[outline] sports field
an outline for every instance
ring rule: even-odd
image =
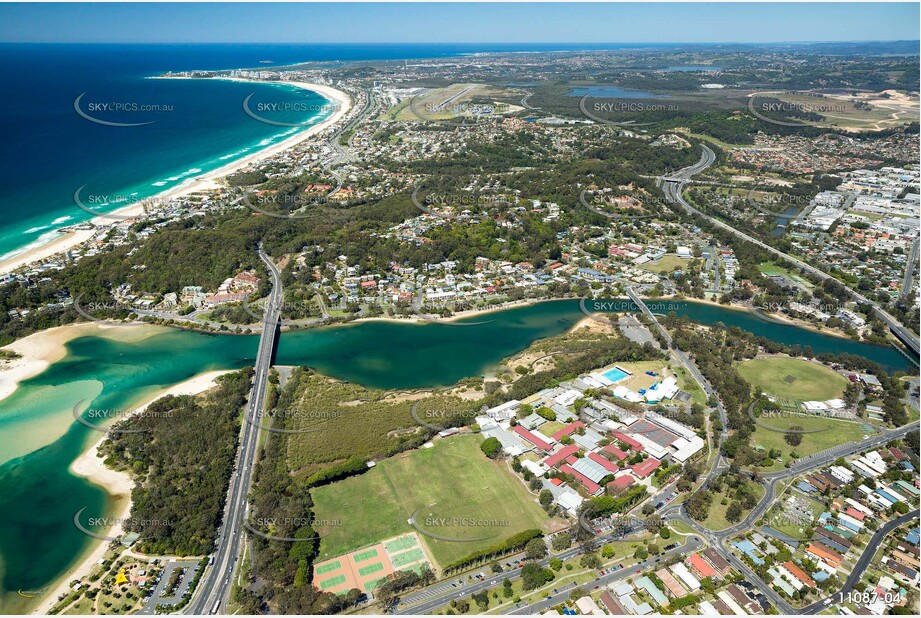
[[[518,532],[531,528],[545,528],[548,520],[535,498],[504,464],[487,459],[479,449],[480,436],[457,436],[435,442],[434,448],[416,450],[381,462],[364,474],[312,490],[316,521],[338,521],[340,525],[317,528],[321,541],[319,560],[329,559],[413,530],[408,520],[414,515],[420,537],[438,563],[442,565],[462,557],[475,550],[493,545]],[[452,539],[441,540],[431,535]]]
[[[686,270],[692,260],[680,258],[676,255],[666,255],[654,262],[647,262],[639,267],[657,273],[671,273],[674,269]]]
[[[751,436],[750,443],[753,447],[762,447],[768,452],[772,449],[779,449],[785,462],[792,451],[803,457],[825,450],[839,444],[861,440],[867,434],[858,422],[835,418],[803,416],[805,417],[773,417],[760,420],[778,431],[759,426]],[[798,426],[805,430],[823,429],[823,431],[800,434],[802,439],[800,444],[794,447],[785,441],[783,430]],[[783,462],[775,462],[774,466],[762,470],[769,471],[783,469]]]
[[[742,363],[738,367],[739,374],[754,387],[761,387],[764,393],[780,399],[799,402],[806,401],[821,401],[838,398],[842,395],[848,383],[845,377],[817,363],[785,357],[756,358]]]

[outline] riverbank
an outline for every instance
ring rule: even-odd
[[[351,97],[346,93],[326,85],[285,81],[276,83],[313,91],[336,103],[334,112],[324,120],[277,143],[235,160],[204,174],[191,178],[182,184],[125,207],[106,213],[120,217],[137,217],[144,213],[145,204],[165,201],[201,191],[213,190],[220,186],[218,181],[250,165],[272,157],[302,142],[311,138],[342,120],[352,107]],[[51,239],[48,243],[38,246],[0,262],[0,274],[5,274],[73,248],[83,243],[95,234],[95,230],[71,230],[64,235]],[[90,219],[89,223],[97,226],[111,224],[113,219],[100,216]],[[220,78],[237,82],[253,82],[255,81],[236,78]],[[155,79],[186,79],[182,78],[150,78]]]
[[[781,313],[764,311],[748,306],[743,306],[736,304],[725,304],[713,300],[693,298],[677,298],[673,296],[654,300],[660,300],[678,302],[688,302],[712,306],[730,310],[748,313],[761,320],[808,330],[825,335],[833,336],[858,342],[846,334],[833,329],[822,329],[810,322],[789,317]],[[654,299],[645,299],[647,303]]]
[[[107,438],[103,437],[73,462],[69,468],[72,474],[83,477],[106,490],[115,506],[113,518],[116,522],[106,535],[116,537],[124,533],[123,522],[130,516],[132,504],[131,495],[134,485],[130,474],[107,467],[99,454],[99,449]],[[52,589],[31,613],[36,614],[47,614],[57,601],[59,597],[70,589],[70,582],[87,577],[108,551],[108,542],[100,541],[78,562],[77,566],[61,576]],[[131,415],[141,414],[153,402],[167,395],[197,395],[217,386],[217,378],[233,370],[217,370],[204,373],[160,391],[134,410]]]
[[[427,318],[416,315],[401,317],[390,317],[380,316],[360,318],[339,324],[337,326],[365,323],[380,322],[421,324],[432,323],[449,323],[473,317],[481,317],[489,314],[508,310],[520,307],[540,304],[540,303],[570,300],[579,300],[579,298],[560,298],[526,299],[515,301],[510,301],[502,304],[480,309],[470,309],[457,312],[446,318],[437,317]]]

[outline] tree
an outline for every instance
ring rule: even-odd
[[[590,569],[596,569],[600,567],[601,563],[600,559],[597,554],[593,552],[583,554],[580,560],[580,566]]]
[[[527,559],[542,559],[548,554],[545,542],[540,538],[536,538],[529,541],[525,547],[525,554]]]
[[[552,581],[555,577],[553,571],[543,568],[537,563],[533,562],[528,562],[521,570],[522,586],[524,590],[532,590],[538,588],[544,584]]]
[[[648,558],[649,554],[648,550],[644,547],[638,547],[634,554],[634,558],[638,560],[644,560]]]
[[[572,536],[568,533],[561,533],[556,535],[555,535],[551,541],[551,545],[553,550],[558,552],[567,549],[571,546],[572,542]]]
[[[559,572],[563,568],[563,563],[561,559],[557,558],[551,558],[549,561],[549,565],[552,570]]]
[[[494,437],[490,437],[483,441],[480,447],[482,451],[488,458],[495,459],[501,451],[502,446],[498,439]]]
[[[553,499],[553,493],[549,490],[545,489],[540,492],[539,497],[539,501],[542,506],[546,508],[552,503]]]
[[[788,432],[784,434],[784,438],[785,442],[791,446],[798,446],[802,441],[802,435],[800,432],[804,429],[799,426],[792,426]]]
[[[726,513],[726,517],[727,521],[734,523],[740,521],[742,517],[743,512],[741,503],[737,501],[732,501],[729,506]]]

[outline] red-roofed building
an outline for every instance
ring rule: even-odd
[[[849,507],[845,510],[845,514],[859,521],[863,521],[865,517],[865,514],[851,507]]]
[[[641,478],[646,478],[658,468],[661,462],[657,459],[651,457],[638,464],[634,464],[631,468],[634,474]]]
[[[529,442],[537,448],[546,452],[550,452],[552,450],[552,446],[547,442],[526,429],[520,425],[516,425],[513,429],[515,433],[516,433],[524,439]]]
[[[573,444],[565,447],[547,458],[543,463],[549,467],[556,467],[557,465],[576,453],[579,449],[579,445]]]
[[[583,485],[590,495],[597,495],[602,489],[600,486],[587,477],[583,475],[567,464],[563,464],[559,468],[560,471],[573,477]]]
[[[621,432],[614,432],[614,436],[617,440],[626,444],[633,450],[638,452],[642,451],[642,445],[637,441],[632,438]]]
[[[588,458],[597,463],[603,467],[608,471],[614,473],[619,472],[620,468],[612,462],[605,457],[597,453],[592,452],[587,455]]]
[[[613,444],[609,444],[603,448],[604,451],[611,454],[616,458],[621,461],[627,459],[628,454],[623,451]]]
[[[581,428],[584,428],[585,426],[583,422],[577,420],[567,425],[553,434],[552,433],[552,437],[556,440],[561,440],[565,436],[571,435]]]
[[[710,577],[715,577],[717,573],[701,556],[696,553],[692,553],[688,558],[687,561],[689,565],[701,578]]]
[[[558,486],[562,485],[563,483],[562,479],[558,478],[553,478],[549,480],[553,485]]]
[[[620,492],[626,489],[635,483],[635,479],[628,475],[623,475],[609,482],[607,485],[609,487],[613,486],[616,492]]]
[[[835,569],[839,566],[842,560],[842,556],[838,553],[820,543],[812,543],[806,548],[805,552],[807,556],[811,556],[817,559],[822,560]]]
[[[815,588],[816,584],[801,568],[791,561],[786,561],[783,566],[795,577],[801,582],[808,587]]]

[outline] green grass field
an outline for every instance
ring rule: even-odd
[[[738,367],[739,374],[753,386],[760,387],[766,394],[782,399],[801,402],[815,400],[821,401],[841,397],[848,383],[847,379],[830,369],[816,363],[785,357],[756,358],[742,363]]]
[[[337,521],[341,524],[317,528],[321,541],[319,560],[331,558],[412,530],[408,520],[415,513],[418,526],[439,535],[462,539],[458,541],[439,540],[422,534],[422,538],[436,561],[443,565],[460,558],[478,549],[490,546],[520,531],[531,528],[546,528],[548,519],[534,497],[503,463],[488,460],[479,449],[480,436],[460,436],[436,442],[433,448],[414,451],[380,462],[366,473],[312,491],[316,521]]]
[[[730,499],[725,505],[721,504],[722,500],[726,497],[726,493],[715,493],[713,496],[713,501],[706,519],[701,524],[706,528],[713,530],[722,530],[729,527],[733,524],[726,519],[726,513],[731,502]],[[749,482],[748,484],[754,491],[759,500],[764,496],[764,489],[760,484]],[[747,514],[747,512],[743,512],[743,519]]]
[[[805,417],[783,418],[773,417],[762,419],[762,422],[778,429],[787,429],[796,425],[807,430],[822,428],[826,431],[801,434],[802,442],[794,448],[784,440],[784,433],[759,426],[750,438],[750,444],[754,447],[762,447],[768,451],[774,447],[782,452],[784,461],[789,460],[790,452],[795,452],[801,457],[825,450],[839,444],[860,440],[866,434],[859,423],[839,419],[820,417]],[[774,466],[762,469],[766,471],[783,469],[783,462],[775,462]]]
[[[764,262],[759,265],[758,268],[760,272],[769,277],[783,275],[805,286],[809,289],[813,289],[815,287],[812,282],[782,266],[771,262]]]
[[[550,421],[540,426],[541,427],[537,430],[542,434],[549,437],[558,431],[566,426],[566,424],[558,421]]]
[[[692,260],[680,258],[676,255],[669,254],[654,262],[647,262],[640,267],[656,273],[671,273],[674,269],[686,270]]]

